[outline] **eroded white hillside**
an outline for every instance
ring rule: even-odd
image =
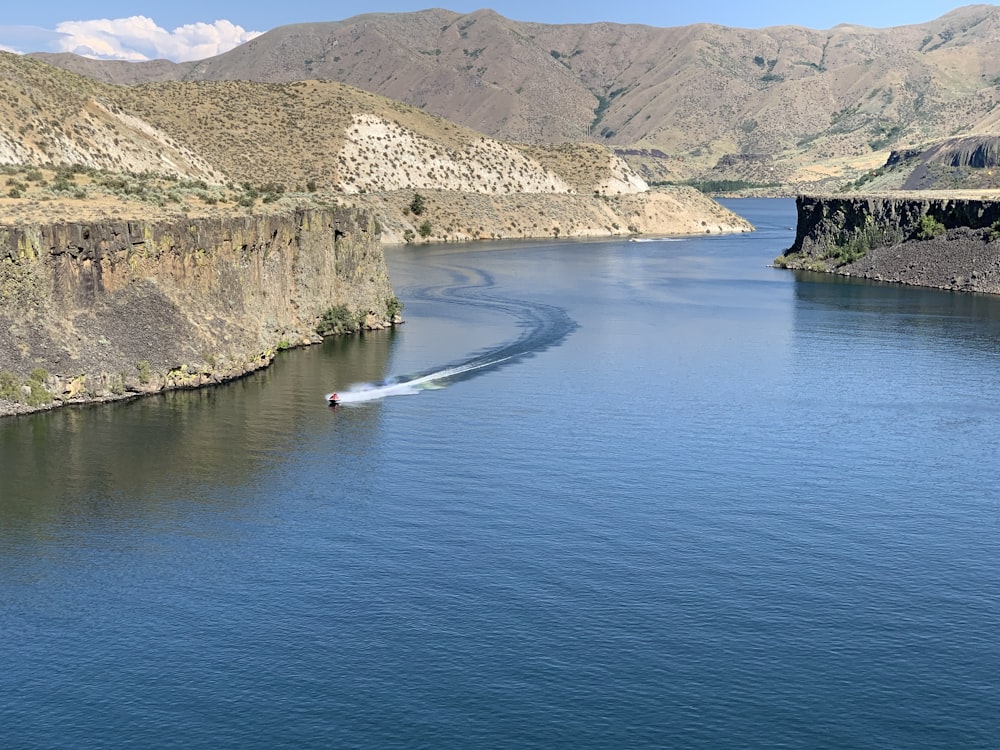
[[[631,167],[620,157],[612,153],[609,153],[608,173],[598,183],[598,190],[604,195],[620,195],[644,192],[649,190],[649,185],[633,171]]]
[[[0,164],[32,164],[77,165],[111,171],[138,173],[148,172],[218,183],[226,182],[223,174],[189,148],[176,142],[164,133],[138,117],[111,108],[92,100],[64,122],[38,118],[29,122],[20,122],[17,130],[0,125]]]
[[[348,193],[418,188],[451,190],[490,194],[531,193],[569,193],[573,191],[564,180],[512,146],[484,137],[469,143],[461,149],[453,149],[414,133],[398,124],[370,114],[357,114],[345,135],[346,140],[339,156],[342,188]]]
[[[19,138],[15,135],[4,130],[0,130],[0,164],[12,164],[16,165],[32,163],[32,156],[35,154],[34,150],[27,145]]]

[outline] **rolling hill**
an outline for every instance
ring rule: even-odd
[[[652,232],[744,231],[750,226],[693,190],[653,191],[608,147],[600,144],[518,145],[501,141],[408,105],[339,82],[312,80],[276,84],[237,80],[169,81],[124,86],[98,81],[31,58],[0,52],[0,160],[9,175],[0,204],[7,222],[44,221],[60,216],[148,216],[183,211],[196,214],[277,209],[317,202],[364,206],[374,211],[389,242],[419,235],[428,239],[468,239],[480,237],[598,235]],[[435,214],[421,217],[407,209],[417,190],[426,193]]]
[[[281,26],[223,55],[191,63],[95,61],[69,55],[37,55],[48,62],[108,82],[123,84],[158,81],[253,81],[277,83],[312,80],[337,81],[405,103],[500,140],[530,143],[597,143],[613,147],[647,180],[726,179],[774,185],[783,191],[832,188],[880,167],[893,150],[919,147],[959,135],[995,133],[1000,75],[1000,8],[989,4],[962,7],[929,23],[880,29],[841,25],[825,31],[789,26],[750,30],[703,24],[672,28],[612,24],[550,25],[513,21],[487,9],[466,14],[439,9],[397,14],[373,13],[338,21]]]

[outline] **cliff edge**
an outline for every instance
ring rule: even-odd
[[[350,208],[310,208],[272,214],[135,221],[0,226],[0,414],[20,413],[71,403],[118,399],[167,389],[193,387],[227,381],[268,365],[277,350],[320,341],[317,329],[323,314],[334,308],[349,316],[354,326],[376,328],[391,324],[396,306],[374,218],[369,213]]]
[[[839,197],[827,196],[799,196],[796,201],[798,219],[795,242],[774,264],[780,267],[828,272],[877,280],[962,291],[1000,293],[1000,200],[990,197],[931,197],[923,193],[916,195]]]

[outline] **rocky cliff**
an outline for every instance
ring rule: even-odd
[[[1000,200],[977,198],[921,197],[913,196],[824,197],[800,196],[796,201],[798,217],[795,244],[774,262],[783,267],[832,272],[879,280],[964,291],[1000,293]]]
[[[281,213],[212,218],[0,226],[0,415],[66,403],[123,398],[138,394],[223,382],[267,365],[279,349],[318,341],[317,324],[331,307],[349,315],[352,324],[375,328],[390,323],[394,301],[376,224],[370,213],[350,208],[311,208]]]
[[[922,147],[910,147],[893,150],[883,165],[862,175],[853,183],[844,187],[862,194],[886,194],[902,191],[927,191],[948,192],[954,195],[971,191],[995,191],[1000,185],[1000,137],[991,133],[949,137]]]

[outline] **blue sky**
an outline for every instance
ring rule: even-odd
[[[881,28],[927,22],[963,5],[945,0],[841,0],[837,2],[804,2],[800,0],[769,0],[760,3],[743,0],[708,0],[656,3],[645,0],[554,0],[544,3],[533,0],[506,0],[430,3],[406,0],[341,0],[327,4],[297,0],[262,3],[236,2],[119,2],[111,0],[8,3],[0,17],[0,49],[19,52],[44,51],[73,51],[95,57],[138,60],[160,58],[179,60],[198,59],[220,53],[276,26],[302,22],[340,20],[368,12],[408,12],[436,6],[464,13],[488,6],[507,18],[545,23],[586,23],[606,21],[668,27],[704,22],[734,27],[753,28],[787,24],[825,30],[843,22]]]

